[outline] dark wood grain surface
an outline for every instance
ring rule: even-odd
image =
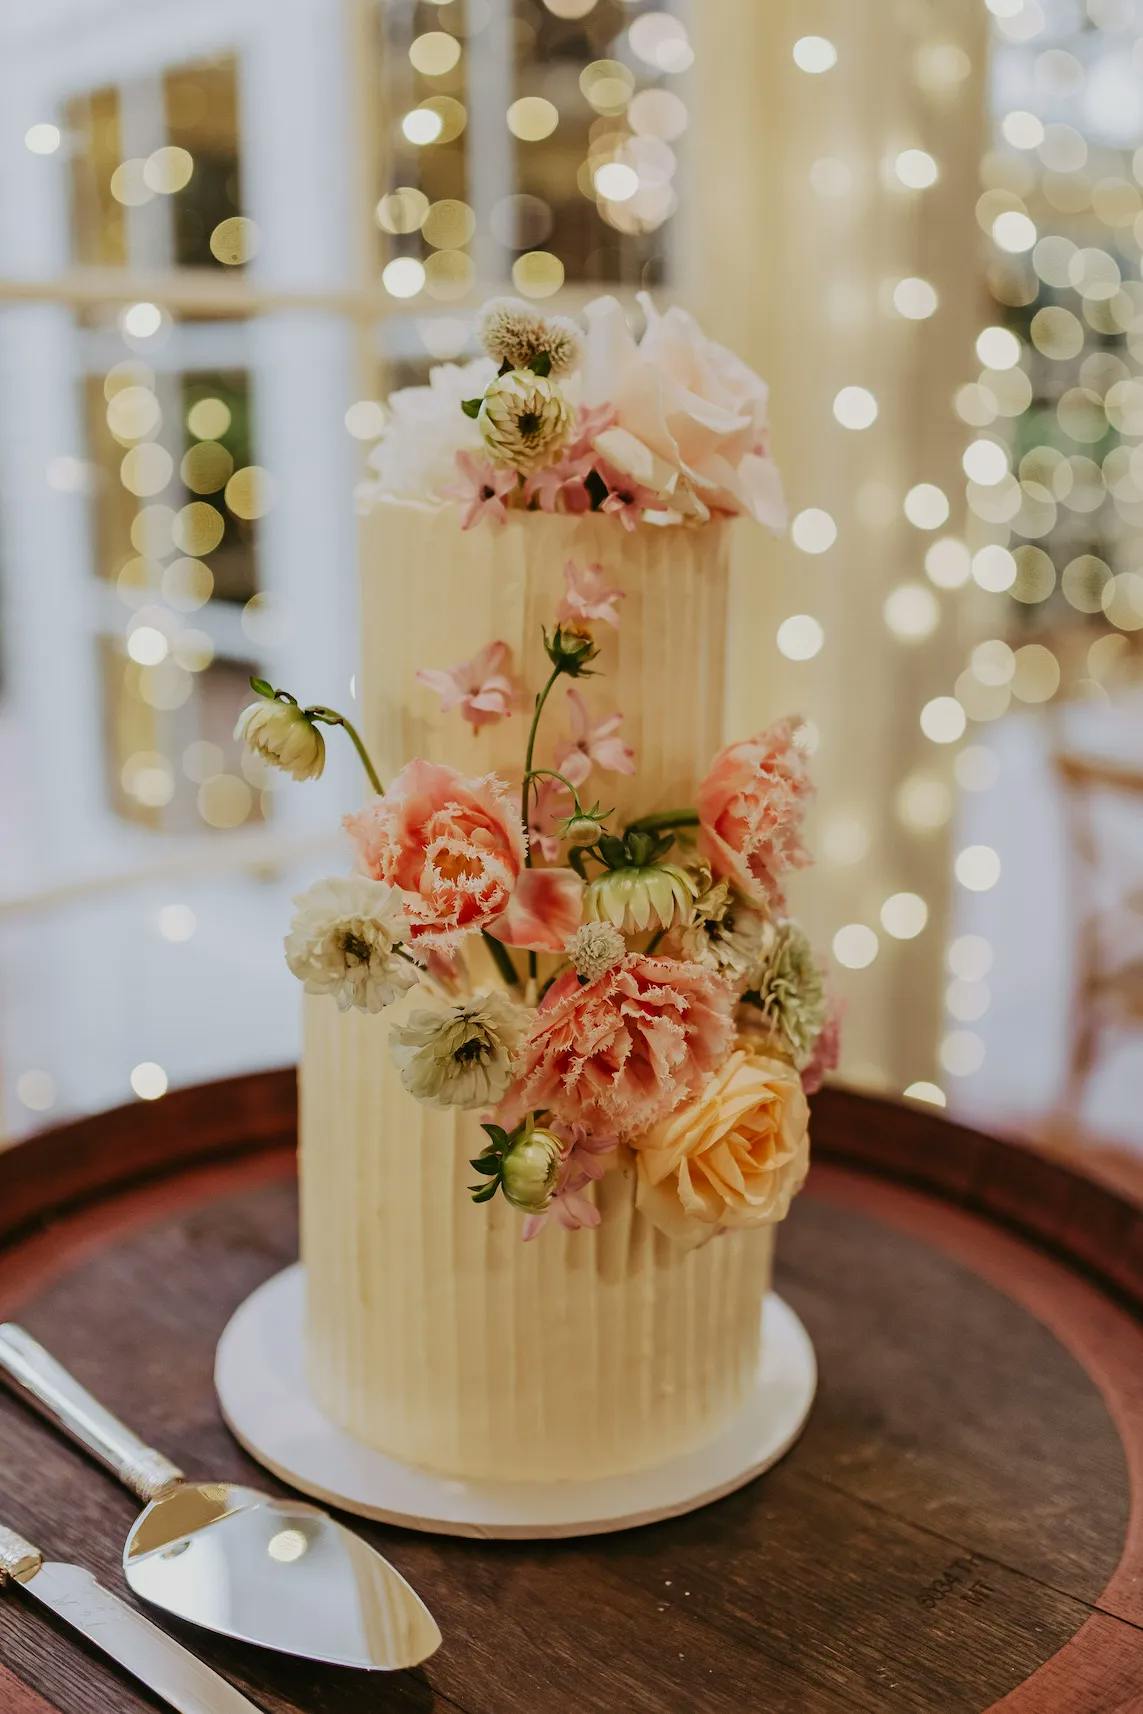
[[[1143,1335],[1130,1313],[1137,1210],[1057,1163],[1020,1198],[1037,1158],[907,1109],[828,1091],[816,1113],[819,1163],[782,1234],[778,1284],[812,1331],[821,1367],[821,1392],[802,1441],[779,1466],[739,1494],[684,1519],[585,1543],[480,1544],[361,1526],[423,1593],[441,1623],[446,1645],[423,1671],[384,1679],[301,1665],[180,1628],[178,1634],[272,1714],[453,1710],[466,1714],[867,1714],[971,1714],[998,1705],[1015,1714],[1137,1714],[1143,1707],[1143,1535],[1130,1498],[1143,1484]],[[20,1318],[133,1425],[190,1471],[277,1486],[241,1453],[220,1423],[210,1380],[215,1343],[232,1309],[296,1253],[289,1080],[278,1074],[180,1095],[80,1125],[0,1156],[0,1313]],[[131,1498],[7,1396],[0,1396],[0,1514],[55,1556],[78,1560],[119,1589],[118,1552],[136,1508]],[[140,1714],[155,1704],[15,1595],[0,1599],[0,1714]]]

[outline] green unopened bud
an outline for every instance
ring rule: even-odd
[[[551,634],[544,632],[544,644],[547,655],[560,672],[573,677],[584,676],[588,667],[598,653],[598,649],[590,633],[571,627],[557,626]]]
[[[513,1141],[503,1158],[500,1183],[504,1196],[517,1209],[530,1213],[542,1212],[549,1205],[558,1181],[564,1145],[555,1134],[538,1126],[524,1131],[518,1140]]]
[[[264,681],[258,681],[260,700],[246,708],[239,717],[234,736],[265,762],[288,773],[296,780],[317,779],[323,771],[325,758],[324,737],[309,715],[291,700],[269,699],[260,687]]]
[[[572,843],[577,845],[592,844],[603,834],[603,823],[590,812],[584,812],[570,817],[561,825],[561,835]]]

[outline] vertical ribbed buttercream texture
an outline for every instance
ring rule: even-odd
[[[404,1091],[387,1051],[388,1022],[426,999],[421,993],[379,1017],[341,1013],[326,999],[307,999],[301,1084],[302,1242],[307,1281],[308,1362],[316,1399],[329,1416],[360,1439],[404,1459],[458,1476],[549,1479],[636,1469],[702,1443],[732,1413],[757,1374],[761,1302],[769,1280],[772,1232],[730,1233],[686,1252],[655,1231],[635,1209],[632,1175],[614,1171],[595,1189],[604,1219],[595,1230],[567,1233],[554,1222],[532,1243],[520,1242],[520,1217],[501,1200],[473,1208],[465,1192],[480,1145],[479,1115],[424,1108]],[[639,769],[634,777],[595,775],[587,789],[624,816],[685,805],[722,738],[729,565],[726,527],[624,531],[616,521],[531,515],[462,533],[454,510],[384,502],[363,522],[362,728],[384,780],[418,754],[474,774],[520,768],[527,713],[475,734],[413,679],[418,666],[450,667],[496,637],[511,644],[516,670],[532,689],[547,675],[539,630],[554,620],[566,559],[602,563],[624,593],[619,633],[594,626],[603,647],[599,675],[578,685],[596,718],[620,709]],[[546,766],[568,720],[560,685],[545,715],[537,761]]]

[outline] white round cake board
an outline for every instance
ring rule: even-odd
[[[215,1380],[223,1417],[242,1447],[283,1482],[326,1503],[366,1517],[427,1532],[483,1538],[554,1538],[612,1532],[688,1512],[732,1492],[774,1464],[791,1447],[806,1420],[816,1388],[816,1361],[810,1337],[794,1311],[772,1291],[764,1301],[761,1356],[755,1391],[729,1425],[702,1448],[648,1469],[586,1480],[508,1482],[454,1479],[399,1461],[362,1443],[324,1418],[309,1393],[304,1372],[304,1280],[300,1264],[268,1280],[240,1306],[224,1331],[216,1355]]]

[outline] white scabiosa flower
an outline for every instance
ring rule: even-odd
[[[594,981],[621,961],[626,953],[626,944],[622,934],[609,922],[593,921],[582,924],[567,942],[565,950],[578,976],[587,982]]]
[[[680,955],[715,971],[740,986],[759,964],[766,946],[774,931],[767,918],[733,892],[727,881],[722,880],[704,889],[696,900],[690,920],[679,935]]]
[[[569,437],[573,416],[560,389],[550,378],[525,370],[512,370],[492,381],[485,392],[476,420],[489,455],[494,461],[526,474],[550,462]]]
[[[406,1089],[418,1100],[433,1106],[472,1108],[496,1103],[510,1086],[513,1060],[523,1042],[531,1015],[498,991],[480,992],[464,1002],[442,1010],[419,1010],[390,1030],[390,1051]]]
[[[570,373],[579,363],[582,353],[582,336],[573,321],[563,317],[547,317],[517,298],[503,297],[490,300],[485,306],[480,318],[478,332],[482,345],[491,357],[515,370],[530,369],[537,358],[547,357],[550,376],[557,377]]]
[[[235,728],[234,736],[265,762],[282,770],[301,781],[319,778],[324,769],[325,743],[321,731],[296,703],[269,697],[262,697],[242,711]]]
[[[287,964],[309,994],[332,994],[341,1010],[357,1009],[374,1014],[401,996],[419,980],[415,966],[397,951],[408,927],[400,892],[386,884],[364,877],[338,877],[318,881],[295,900],[296,910],[285,944]]]

